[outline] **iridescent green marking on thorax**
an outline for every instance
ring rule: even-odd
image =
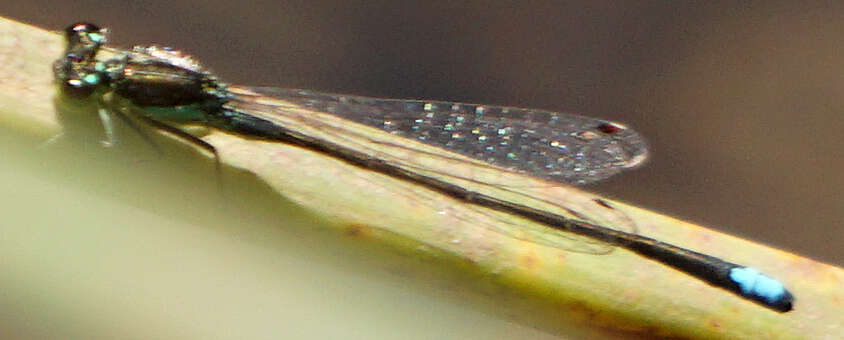
[[[146,116],[155,119],[168,121],[178,123],[187,123],[200,121],[204,121],[207,116],[207,112],[202,109],[200,105],[195,104],[191,105],[188,105],[172,107],[150,106],[138,108]]]

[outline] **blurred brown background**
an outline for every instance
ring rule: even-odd
[[[582,113],[625,123],[643,133],[652,149],[652,159],[643,167],[589,188],[634,204],[839,265],[844,264],[844,202],[843,149],[844,145],[844,38],[844,5],[836,2],[807,4],[788,1],[765,1],[715,5],[669,2],[561,1],[258,1],[161,1],[155,0],[127,2],[26,0],[0,3],[0,15],[58,30],[75,21],[89,20],[112,29],[111,42],[122,47],[153,42],[177,47],[195,55],[227,81],[238,84],[304,88],[381,97],[422,98],[534,107]]]

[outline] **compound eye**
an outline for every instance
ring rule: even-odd
[[[66,39],[72,44],[82,43],[86,45],[91,45],[98,46],[106,42],[106,36],[107,30],[93,24],[84,22],[80,22],[69,26],[65,29]]]
[[[65,30],[66,34],[68,37],[86,33],[95,32],[99,32],[101,28],[91,23],[83,22],[79,22],[68,26]]]
[[[63,90],[64,94],[70,97],[78,99],[82,99],[86,98],[92,94],[96,87],[96,85],[85,81],[79,78],[70,78],[65,81],[63,85]]]

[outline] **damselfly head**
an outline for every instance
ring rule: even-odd
[[[107,30],[86,22],[78,22],[67,27],[64,32],[67,44],[64,56],[55,62],[53,66],[55,78],[59,83],[64,94],[73,98],[85,98],[92,94],[101,81],[101,75],[94,70],[95,58],[99,49],[106,41]]]
[[[90,23],[81,22],[68,26],[65,30],[65,36],[67,41],[67,45],[65,54],[67,58],[74,62],[81,62],[88,63],[93,61],[98,50],[106,41],[107,30]]]

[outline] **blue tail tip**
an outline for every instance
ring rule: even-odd
[[[782,312],[787,312],[792,310],[794,298],[781,282],[765,275],[753,268],[747,267],[736,267],[730,270],[729,278],[738,286],[742,295],[775,310]]]

